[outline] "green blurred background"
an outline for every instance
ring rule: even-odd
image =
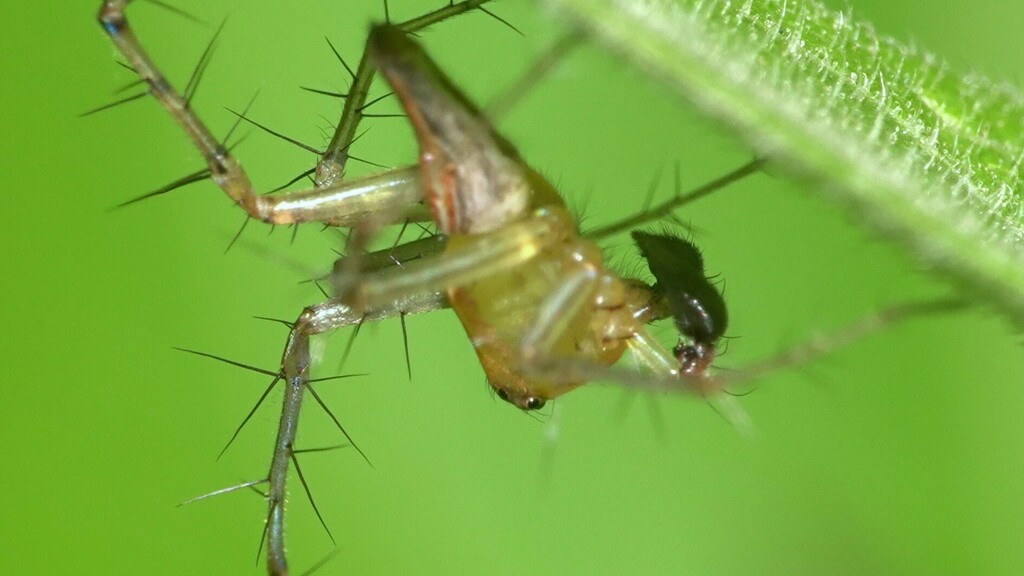
[[[896,327],[805,369],[773,376],[742,400],[759,433],[744,439],[704,404],[689,398],[651,398],[606,386],[589,386],[562,399],[538,421],[491,398],[461,328],[449,312],[408,319],[413,380],[406,377],[398,322],[365,329],[345,370],[370,375],[320,386],[323,394],[375,464],[371,469],[350,450],[307,456],[302,466],[341,550],[321,574],[1020,574],[1024,569],[1023,357],[1013,328],[984,310]],[[309,225],[291,246],[288,232],[251,225],[234,251],[223,252],[243,216],[209,183],[114,212],[110,207],[202,167],[199,158],[158,107],[148,99],[84,120],[75,115],[112,99],[112,91],[131,80],[93,19],[97,2],[43,1],[10,5],[0,25],[5,85],[0,93],[5,201],[2,354],[6,371],[0,551],[7,572],[26,574],[253,574],[265,507],[258,496],[243,492],[177,509],[181,500],[266,473],[276,419],[276,394],[219,463],[213,459],[267,383],[267,378],[171,350],[180,345],[274,369],[286,333],[253,315],[290,319],[320,295],[301,280],[328,268],[339,237]],[[720,364],[733,367],[770,354],[816,329],[838,326],[888,302],[945,292],[943,283],[784,176],[758,175],[685,210],[711,270],[725,278],[735,337]],[[582,47],[500,122],[512,141],[597,224],[638,208],[653,176],[663,171],[661,193],[668,193],[672,164],[680,163],[685,187],[696,185],[745,161],[750,154],[729,134],[595,47]],[[325,34],[354,63],[368,22],[382,15],[378,2],[175,1],[211,24],[201,27],[142,2],[129,15],[148,48],[180,87],[220,19],[230,18],[194,105],[219,135],[232,123],[224,105],[240,109],[259,88],[251,116],[317,147],[337,116],[337,102],[297,90],[298,84],[343,90],[346,77],[323,41]],[[956,67],[1017,81],[1024,5],[995,0],[973,2],[853,0],[846,7],[890,35],[936,50]],[[500,93],[560,31],[558,23],[525,0],[499,0],[491,8],[525,32],[524,39],[479,13],[447,23],[421,35],[430,52],[473,97],[484,102]],[[312,155],[251,130],[237,153],[260,189],[270,189],[311,164]],[[298,574],[333,548],[294,481],[287,525],[291,561]],[[401,119],[373,120],[356,153],[384,164],[409,163],[415,151]],[[305,446],[333,444],[339,434],[310,403],[299,435]],[[335,374],[346,334],[320,339],[326,350],[318,374]],[[392,15],[402,20],[436,6],[440,1],[392,0]],[[609,243],[610,260],[630,269],[638,263],[624,238]]]

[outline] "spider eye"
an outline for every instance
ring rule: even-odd
[[[526,410],[536,410],[540,409],[544,407],[546,403],[543,399],[536,397],[529,397],[526,402]]]
[[[507,392],[503,389],[499,388],[496,388],[496,393],[498,397],[504,401],[509,402],[511,401],[509,396]]]

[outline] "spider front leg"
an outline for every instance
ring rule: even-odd
[[[671,314],[660,293],[644,282],[624,280],[602,268],[599,257],[587,263],[585,258],[576,258],[585,264],[574,269],[568,266],[552,292],[538,308],[538,313],[524,333],[519,346],[521,369],[544,388],[532,391],[548,398],[559,396],[587,381],[610,381],[630,386],[638,379],[671,390],[710,396],[718,391],[706,373],[687,373],[677,357],[649,334],[645,325]],[[612,367],[624,349],[629,349],[641,371],[635,372]],[[582,241],[578,245],[585,250],[594,246]],[[585,319],[589,325],[583,330],[579,318]]]
[[[688,373],[677,354],[666,349],[644,328],[639,329],[626,339],[635,363],[635,367],[606,366],[581,358],[555,358],[545,360],[543,356],[525,366],[531,376],[564,383],[555,393],[560,394],[576,386],[579,381],[608,382],[634,391],[699,394],[721,415],[738,430],[749,434],[754,427],[737,400],[737,394],[731,391],[760,380],[772,374],[808,364],[836,352],[885,329],[914,319],[966,310],[970,303],[958,296],[945,296],[893,304],[849,324],[823,333],[819,333],[766,359],[717,374],[712,369]],[[647,322],[660,319],[660,315],[647,318]]]
[[[369,87],[374,75],[372,64],[364,53],[358,73],[353,73],[352,90],[347,98],[343,114],[331,143],[318,164],[318,169],[317,188],[298,192],[266,195],[257,194],[244,169],[228,150],[210,131],[191,107],[190,98],[183,95],[174,88],[146,52],[131,28],[125,14],[125,9],[131,0],[105,0],[100,7],[98,20],[128,64],[149,87],[150,92],[187,135],[204,158],[210,178],[240,207],[251,217],[272,224],[286,224],[313,222],[349,227],[369,215],[387,214],[391,222],[430,220],[424,209],[417,207],[422,195],[417,167],[402,168],[356,182],[341,182],[348,157],[348,148],[354,139],[356,127],[362,118]],[[398,25],[405,32],[415,32],[429,25],[476,8],[489,0],[470,0],[447,6]]]
[[[98,17],[104,29],[130,66],[149,87],[150,93],[165,109],[188,136],[206,161],[211,179],[238,205],[251,217],[273,224],[288,224],[313,221],[336,225],[351,225],[371,213],[394,213],[396,222],[406,218],[427,219],[423,211],[409,211],[408,207],[417,205],[421,195],[418,172],[414,167],[395,170],[357,182],[339,183],[328,187],[291,193],[264,195],[256,194],[246,172],[221,142],[216,139],[191,107],[189,100],[173,87],[145,51],[130,26],[124,12],[129,0],[107,0],[101,6]]]

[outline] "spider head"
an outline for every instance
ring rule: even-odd
[[[495,391],[499,398],[514,405],[524,411],[531,411],[538,410],[544,407],[546,403],[545,399],[535,395],[509,390],[503,388],[495,387]]]

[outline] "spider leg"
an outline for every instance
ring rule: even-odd
[[[317,186],[328,186],[341,179],[348,159],[348,146],[355,136],[359,122],[365,117],[364,110],[368,107],[367,100],[369,89],[376,72],[375,67],[367,51],[365,50],[355,71],[349,71],[353,79],[335,132],[317,167],[315,178]],[[451,2],[439,9],[395,25],[405,33],[414,33],[440,21],[477,9],[490,0],[466,0],[458,3]]]
[[[192,108],[189,98],[174,88],[147,53],[131,28],[125,14],[129,0],[105,0],[100,7],[98,20],[128,64],[148,86],[150,94],[160,103],[191,140],[205,160],[212,180],[251,217],[274,225],[316,221],[334,225],[350,226],[368,214],[388,214],[391,223],[410,219],[429,220],[427,213],[417,206],[422,194],[417,167],[402,168],[352,183],[342,183],[341,178],[348,156],[348,148],[355,137],[356,127],[363,116],[367,93],[374,74],[372,64],[365,55],[354,77],[353,86],[335,135],[318,165],[316,181],[318,188],[296,192],[264,195],[257,194],[245,170],[223,144],[217,140]],[[447,6],[399,25],[405,31],[412,32],[434,23],[475,8],[489,0],[468,0]]]
[[[961,297],[953,296],[938,297],[898,303],[881,308],[846,325],[824,333],[814,334],[803,342],[787,349],[776,355],[735,371],[726,372],[715,377],[719,389],[747,384],[766,375],[798,366],[802,366],[847,347],[856,342],[889,327],[915,319],[935,315],[962,311],[969,308],[970,302]]]
[[[582,381],[606,382],[633,389],[648,391],[697,393],[704,397],[712,407],[739,430],[750,433],[752,425],[733,394],[724,393],[727,389],[746,384],[776,372],[812,362],[889,327],[917,318],[965,310],[970,304],[961,298],[947,296],[890,305],[849,324],[826,333],[816,335],[772,357],[735,370],[714,375],[706,373],[690,375],[680,374],[678,360],[644,329],[637,330],[627,341],[636,365],[633,369],[622,366],[603,366],[592,362],[569,358],[544,359],[542,355],[536,360],[524,366],[532,375],[567,383]],[[576,384],[565,384],[564,389],[571,389]]]
[[[268,475],[268,511],[266,531],[268,571],[275,575],[288,574],[284,541],[284,522],[287,474],[293,457],[303,393],[309,388],[311,362],[309,348],[310,336],[366,321],[377,321],[402,314],[413,314],[435,310],[447,306],[443,294],[428,291],[398,299],[392,299],[387,306],[369,306],[362,310],[356,310],[336,299],[331,299],[303,310],[292,326],[281,362],[281,372],[285,385],[285,392],[274,451]]]
[[[345,266],[340,266],[341,273],[333,274],[332,282],[336,288],[336,296],[357,309],[373,310],[425,292],[445,291],[472,283],[510,269],[535,257],[546,248],[561,240],[566,232],[564,224],[559,218],[544,214],[540,214],[489,233],[449,237],[443,253],[436,257],[419,259],[392,270],[384,270],[377,274],[351,279],[345,272]]]

